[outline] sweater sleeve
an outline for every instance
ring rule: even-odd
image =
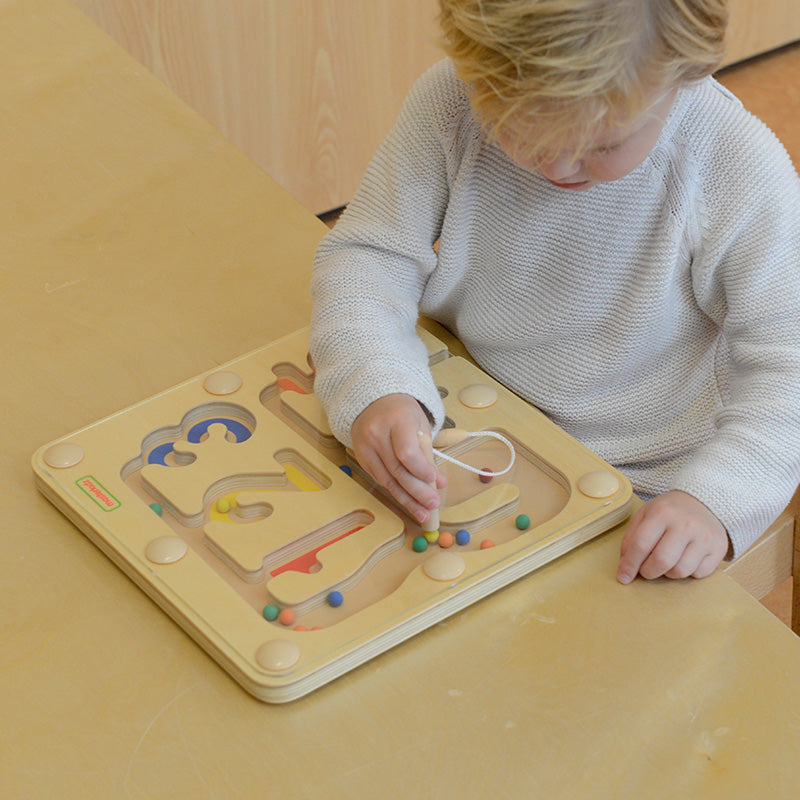
[[[766,530],[790,500],[800,480],[800,182],[787,155],[770,131],[754,118],[749,118],[742,146],[725,148],[724,136],[717,142],[715,157],[707,160],[699,227],[700,242],[692,265],[695,291],[700,306],[723,330],[717,357],[717,374],[724,377],[714,435],[673,478],[672,488],[685,490],[705,503],[726,526],[736,558]]]
[[[415,332],[419,302],[427,280],[437,263],[434,248],[448,199],[447,151],[452,149],[450,139],[460,100],[448,62],[440,62],[419,79],[409,94],[395,124],[369,166],[360,187],[333,230],[322,240],[316,256],[312,276],[313,309],[309,347],[316,371],[315,389],[326,411],[334,436],[347,445],[351,445],[350,430],[357,415],[373,401],[390,393],[412,394],[428,411],[438,431],[444,419],[443,404],[430,373],[426,348]]]

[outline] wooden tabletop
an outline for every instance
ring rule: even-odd
[[[3,482],[6,488],[0,569],[0,781],[4,796],[19,798],[381,797],[460,798],[794,798],[800,782],[800,640],[722,573],[703,581],[618,584],[614,578],[621,531],[612,531],[293,704],[270,707],[250,697],[34,488],[29,459],[39,446],[303,326],[309,315],[308,277],[314,248],[326,228],[76,11],[61,0],[0,1],[0,255],[4,301],[0,324]]]

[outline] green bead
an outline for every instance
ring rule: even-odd
[[[420,553],[425,551],[428,546],[428,542],[424,536],[419,536],[414,539],[412,543],[412,547],[414,551]]]
[[[520,530],[525,530],[529,527],[531,522],[529,516],[524,514],[518,515],[515,521],[516,527]]]
[[[272,621],[276,620],[279,615],[279,608],[274,605],[270,604],[265,606],[262,612],[263,617],[268,621]]]
[[[151,503],[150,507],[158,516],[162,516],[163,512],[162,506],[160,504],[156,503]]]

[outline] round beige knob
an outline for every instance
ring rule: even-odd
[[[606,471],[594,471],[585,474],[579,479],[577,485],[579,490],[585,495],[594,498],[606,498],[612,496],[619,490],[620,484],[619,480],[616,475]]]

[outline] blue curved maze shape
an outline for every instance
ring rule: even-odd
[[[212,424],[224,424],[229,432],[235,437],[237,443],[245,441],[253,434],[243,423],[227,418],[213,418],[196,423],[188,432],[187,439],[190,443],[199,443]],[[167,467],[166,458],[174,449],[174,442],[169,442],[156,446],[149,454],[147,460],[149,464],[159,464]]]
[[[187,434],[187,438],[190,443],[199,443],[212,424],[224,424],[230,433],[234,435],[237,443],[243,442],[250,438],[251,432],[243,423],[227,418],[213,418],[211,419],[202,421],[194,425]]]
[[[159,464],[167,467],[166,458],[174,449],[174,443],[168,443],[162,444],[154,448],[149,454],[147,460],[149,464]]]

